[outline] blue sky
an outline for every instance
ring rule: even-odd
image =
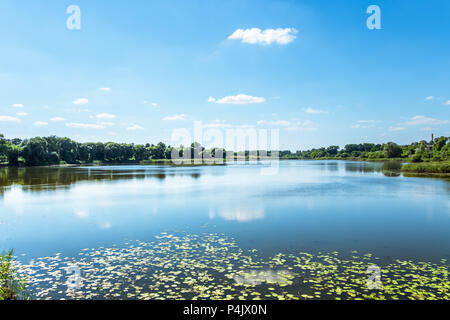
[[[429,138],[432,132],[436,135],[450,135],[450,2],[445,0],[417,1],[398,0],[392,1],[272,1],[214,0],[194,1],[50,0],[41,2],[28,0],[3,0],[0,5],[0,132],[9,138],[55,135],[70,137],[79,141],[110,141],[144,143],[170,142],[174,128],[193,128],[193,121],[201,121],[204,125],[223,129],[245,127],[280,129],[280,148],[293,150],[350,143],[391,141],[406,143]],[[81,8],[81,30],[70,30],[66,28],[67,6],[75,4]],[[381,8],[381,30],[368,30],[366,8],[373,3]]]

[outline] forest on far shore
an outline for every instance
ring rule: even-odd
[[[170,160],[174,151],[179,157],[194,158],[205,158],[217,155],[220,150],[225,158],[227,151],[219,148],[206,149],[198,143],[194,142],[189,146],[172,147],[160,142],[156,144],[131,144],[110,142],[82,143],[74,141],[69,138],[52,136],[46,137],[38,137],[22,140],[17,138],[13,139],[7,139],[0,133],[0,163],[11,166],[23,165],[28,166],[39,166],[65,164],[79,164],[99,162],[106,163],[117,163],[138,162],[148,160]],[[288,150],[278,151],[280,159],[346,159],[369,160],[397,159],[414,163],[450,161],[450,137],[441,136],[429,142],[425,141],[415,142],[408,145],[399,145],[393,142],[382,144],[365,143],[357,144],[348,144],[342,149],[338,146],[333,146],[293,152]],[[233,152],[236,157],[246,157],[265,154],[260,151]],[[267,154],[271,154],[270,150]]]

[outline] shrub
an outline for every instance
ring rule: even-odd
[[[27,298],[25,291],[25,279],[20,276],[17,271],[14,264],[13,256],[13,249],[6,254],[0,254],[0,300],[12,300],[23,299]]]

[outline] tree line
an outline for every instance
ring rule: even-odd
[[[315,159],[338,158],[345,159],[354,158],[372,160],[398,158],[413,162],[444,161],[450,160],[450,137],[446,137],[442,136],[430,142],[423,140],[419,142],[415,142],[408,145],[399,145],[393,142],[382,144],[365,143],[357,144],[348,144],[342,149],[338,146],[332,146],[302,151],[298,151],[294,153],[288,150],[280,152],[280,157],[287,159]]]
[[[37,137],[25,140],[17,139],[6,139],[0,133],[0,162],[8,162],[9,165],[17,165],[22,163],[28,166],[90,163],[96,162],[123,163],[132,161],[157,160],[171,159],[172,153],[175,150],[179,157],[185,156],[189,158],[199,157],[206,149],[199,144],[193,143],[187,147],[181,146],[177,148],[167,146],[162,142],[155,144],[133,144],[110,142],[104,143],[100,142],[94,143],[79,143],[69,138],[53,136],[45,137]],[[216,151],[221,149],[216,148],[209,150],[209,154],[215,155]]]
[[[173,154],[187,158],[205,158],[209,156],[215,156],[221,153],[226,157],[226,150],[222,148],[214,148],[208,151],[198,143],[194,142],[189,146],[172,147],[160,142],[156,144],[131,144],[111,142],[81,143],[74,141],[69,138],[53,136],[45,137],[38,137],[22,140],[17,138],[13,139],[7,139],[0,133],[0,162],[15,165],[23,164],[29,166],[66,164],[77,164],[98,162],[111,163],[124,163],[132,161],[155,160],[170,160]],[[281,159],[315,159],[338,158],[343,159],[354,158],[365,159],[404,158],[413,162],[450,160],[450,137],[440,137],[431,142],[423,141],[401,146],[391,142],[384,144],[363,143],[359,144],[348,144],[342,149],[338,146],[332,146],[302,151],[278,151]],[[247,158],[253,155],[262,155],[261,151],[255,152],[247,151],[243,152],[233,152],[234,156]],[[270,156],[273,151],[266,154]]]

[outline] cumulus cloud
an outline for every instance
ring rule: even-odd
[[[406,129],[403,127],[391,127],[393,126],[389,127],[389,131],[402,131]]]
[[[66,123],[66,126],[72,128],[89,129],[103,129],[106,127],[100,124],[96,124],[78,123]]]
[[[114,123],[113,122],[109,122],[101,121],[103,122],[99,122],[99,124],[104,126],[107,127],[114,126]]]
[[[258,28],[253,28],[249,29],[238,29],[232,33],[227,39],[236,40],[240,40],[244,43],[253,44],[258,44],[269,45],[275,43],[282,45],[286,45],[290,43],[295,40],[298,31],[293,28],[288,28],[268,29],[262,30]]]
[[[29,114],[25,112],[19,112],[15,114],[18,116],[26,116]]]
[[[311,114],[328,114],[328,111],[324,110],[315,109],[308,107],[305,111],[306,113]]]
[[[88,103],[89,101],[88,99],[84,98],[81,98],[74,100],[72,103],[76,105],[84,105]]]
[[[358,120],[357,123],[374,123],[379,122],[381,121],[375,120]]]
[[[314,125],[312,121],[308,120],[304,120],[306,121],[297,121],[291,126],[287,128],[286,129],[286,130],[291,131],[296,131],[305,132],[312,131],[316,131],[317,129]]]
[[[144,128],[143,127],[136,124],[133,125],[127,128],[128,131],[133,131],[144,130]]]
[[[42,121],[37,121],[33,123],[35,124],[34,125],[39,127],[43,126],[47,126],[48,124],[48,122]]]
[[[7,116],[0,116],[0,122],[18,122],[16,123],[20,122],[20,119],[15,117]]]
[[[208,101],[212,103],[221,104],[254,104],[263,103],[267,100],[263,97],[256,97],[248,95],[242,94],[237,94],[239,95],[231,96],[227,96],[217,100],[213,97],[209,97]]]
[[[269,121],[264,120],[260,120],[256,123],[259,125],[279,126],[286,126],[290,125],[290,122],[288,121],[283,120]]]
[[[211,123],[203,125],[204,128],[230,128],[233,126],[224,122],[226,121],[220,120],[216,120],[212,123]]]
[[[117,116],[116,115],[107,113],[99,113],[101,114],[97,114],[95,117],[99,119],[113,119]]]
[[[98,89],[101,91],[110,92],[111,90],[111,88],[106,87]]]
[[[356,124],[355,124],[350,127],[357,129],[359,128],[364,129],[373,128],[375,127],[375,123],[382,122],[379,120],[358,120]]]
[[[186,115],[184,114],[179,114],[181,115],[168,116],[163,118],[164,121],[173,121],[182,120],[186,120]]]
[[[56,122],[60,122],[65,121],[65,119],[61,117],[54,117],[49,120]]]
[[[427,100],[433,100],[434,98],[434,96],[428,96],[424,99]]]
[[[450,100],[449,100],[444,103],[444,104],[449,105],[450,105]]]
[[[152,105],[155,109],[156,108],[158,107],[158,104],[155,102],[153,102]]]
[[[402,125],[440,125],[447,124],[450,122],[447,120],[441,120],[427,117],[420,115],[417,116],[413,117],[408,121],[401,124]]]
[[[24,105],[22,104],[13,104],[12,107],[19,108],[23,108]]]

